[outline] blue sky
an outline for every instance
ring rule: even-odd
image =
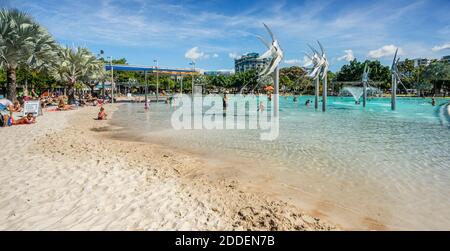
[[[235,66],[232,58],[247,52],[263,52],[265,48],[253,35],[257,34],[268,36],[262,25],[263,21],[270,26],[278,38],[285,53],[284,66],[304,64],[304,51],[308,50],[307,43],[314,44],[317,39],[325,46],[332,70],[337,70],[349,60],[355,57],[360,61],[368,58],[379,59],[388,66],[395,48],[399,47],[402,58],[428,57],[437,58],[450,54],[450,0],[346,1],[342,0],[328,1],[324,0],[296,1],[252,1],[212,0],[208,1],[132,0],[79,0],[0,0],[0,5],[19,8],[31,14],[53,34],[62,44],[88,46],[95,54],[101,49],[114,58],[126,57],[131,64],[153,65],[153,59],[158,59],[160,66],[177,67],[189,67],[190,58],[195,58],[198,68],[209,70],[231,69]]]

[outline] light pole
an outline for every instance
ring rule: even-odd
[[[144,107],[146,111],[148,108],[148,82],[147,71],[144,71],[145,77],[145,105]]]
[[[159,100],[159,75],[158,64],[158,60],[155,59],[154,62],[156,65],[156,76],[157,80],[156,91],[156,101],[158,104]]]
[[[194,79],[195,65],[195,61],[193,61],[189,64],[193,66],[192,81],[191,86],[192,96],[194,96]]]
[[[183,75],[181,75],[181,97],[183,94]]]
[[[104,101],[105,98],[105,80],[102,80],[102,97]],[[97,56],[100,60],[100,58],[103,59],[104,51],[102,50],[100,50],[100,52]]]
[[[112,62],[113,58],[111,56],[107,58],[110,59],[111,76],[111,103],[114,103],[114,80],[113,67]]]

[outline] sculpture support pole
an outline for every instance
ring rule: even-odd
[[[392,78],[391,95],[391,108],[392,110],[396,110],[396,98],[397,84],[397,80],[395,74],[392,74]]]
[[[319,95],[320,82],[318,81],[320,81],[318,77],[316,78],[315,87],[315,109],[318,109]]]
[[[278,117],[279,101],[279,67],[276,67],[274,73],[274,94],[273,103],[274,117]]]
[[[181,84],[180,91],[181,89],[180,93],[181,91],[181,97],[183,94],[183,77],[181,74]]]
[[[322,105],[322,111],[324,112],[326,111],[327,103],[327,77],[325,77],[325,79],[323,81],[323,87],[322,100],[323,98]]]
[[[363,107],[366,107],[367,93],[367,82],[365,81],[363,81]]]
[[[148,109],[148,82],[147,71],[144,71],[145,79],[145,103],[144,108],[147,109]]]

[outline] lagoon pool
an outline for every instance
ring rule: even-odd
[[[247,160],[255,168],[270,170],[275,179],[286,188],[281,196],[297,201],[308,210],[316,210],[347,227],[358,229],[399,229],[450,230],[450,131],[448,115],[441,106],[432,107],[430,98],[398,98],[397,111],[390,111],[390,98],[371,98],[366,108],[356,105],[353,98],[341,97],[328,97],[328,111],[324,113],[304,105],[307,99],[315,100],[310,96],[302,96],[296,104],[291,97],[280,97],[280,136],[274,141],[260,141],[258,130],[173,130],[169,120],[174,108],[166,104],[151,104],[149,112],[144,112],[142,104],[124,104],[114,116],[112,124],[123,127],[123,133],[145,141],[163,143],[171,146],[196,152],[201,156]],[[437,99],[437,105],[447,103],[446,99]]]

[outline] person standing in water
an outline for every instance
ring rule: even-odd
[[[265,108],[263,101],[260,101],[258,111],[262,112],[266,109]]]
[[[228,101],[227,94],[224,94],[223,99],[223,110],[225,111],[227,107]]]
[[[305,102],[305,106],[308,107],[309,107],[309,106],[311,102],[309,99]]]

